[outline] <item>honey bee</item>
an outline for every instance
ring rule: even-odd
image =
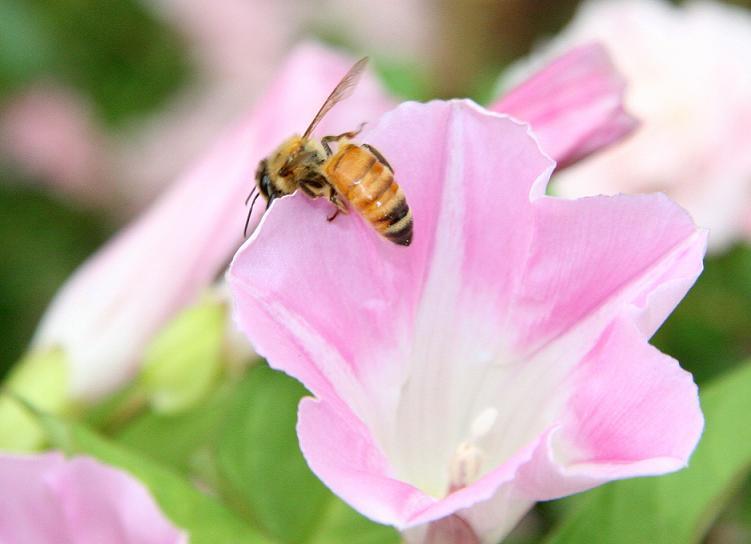
[[[267,201],[267,209],[274,199],[290,194],[299,189],[311,198],[327,198],[336,208],[326,220],[331,221],[340,213],[347,214],[351,206],[370,223],[376,231],[390,241],[403,246],[410,245],[413,233],[412,215],[403,191],[394,180],[393,169],[379,151],[367,144],[357,145],[350,141],[361,131],[362,125],[357,130],[319,139],[311,138],[311,133],[333,106],[351,94],[367,63],[367,57],[357,62],[347,73],[330,94],[302,136],[294,135],[287,139],[270,155],[259,163],[256,173],[256,185],[246,200],[246,205],[255,193],[245,225],[245,236],[255,200],[262,195]],[[331,143],[336,143],[336,151],[332,152]]]

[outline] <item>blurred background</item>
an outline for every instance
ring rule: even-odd
[[[372,2],[366,8],[344,0],[281,1],[261,0],[143,0],[0,0],[0,331],[0,377],[22,356],[45,308],[60,285],[83,260],[159,194],[228,124],[251,107],[283,58],[298,41],[313,38],[371,58],[376,71],[391,92],[404,99],[465,96],[488,101],[504,68],[565,26],[579,7],[576,0],[543,3],[526,0],[421,1],[413,0]],[[656,346],[680,360],[702,385],[751,355],[751,249],[747,242],[739,242],[707,259],[705,273],[653,341]],[[708,535],[707,543],[751,542],[751,486],[744,484]],[[517,542],[532,542],[554,522],[560,505],[539,506],[514,533]],[[751,0],[735,3],[750,8]]]

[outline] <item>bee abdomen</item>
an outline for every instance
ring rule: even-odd
[[[400,214],[391,214],[387,223],[385,222],[388,226],[383,230],[379,229],[382,234],[388,239],[397,244],[407,246],[411,244],[413,233],[413,222],[411,212],[402,193],[402,200],[398,209]],[[399,218],[395,221],[390,218]]]
[[[403,191],[395,181],[392,170],[370,152],[358,146],[350,145],[341,151],[330,172],[338,191],[344,195],[349,203],[384,237],[397,244],[407,246],[411,244],[413,229],[412,215]]]

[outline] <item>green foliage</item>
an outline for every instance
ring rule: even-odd
[[[108,122],[116,123],[134,114],[150,110],[161,104],[187,77],[188,65],[175,32],[158,23],[142,4],[133,0],[0,0],[0,98],[36,80],[56,79],[76,87],[92,100],[101,117]]]
[[[50,35],[46,31],[35,16],[35,11],[30,2],[23,0],[0,0],[0,98],[21,86],[29,83],[42,72],[51,69],[55,52],[55,46]]]
[[[399,535],[393,528],[373,523],[355,512],[345,503],[334,496],[330,496],[327,509],[314,535],[307,541],[311,544],[398,544],[401,540]]]
[[[645,478],[616,482],[590,492],[582,506],[564,520],[561,525],[545,543],[552,544],[595,542],[602,544],[631,544],[637,542],[647,542],[651,544],[699,543],[719,512],[742,483],[751,469],[751,427],[748,423],[748,415],[751,411],[751,361],[706,387],[701,394],[702,405],[706,420],[705,432],[688,468],[675,474],[656,478]]]
[[[433,98],[430,93],[428,80],[428,76],[422,67],[413,63],[405,62],[399,62],[395,60],[376,59],[374,65],[380,81],[393,95],[405,100],[418,100],[425,101]]]
[[[751,357],[751,259],[751,245],[739,244],[723,255],[706,258],[704,271],[688,295],[654,337],[653,342],[658,348],[678,359],[683,367],[693,373],[697,382],[701,383],[734,367],[738,361]]]
[[[117,432],[115,436],[118,442],[133,450],[141,452],[161,463],[168,465],[186,475],[190,475],[195,468],[195,460],[214,443],[234,392],[228,387],[222,387],[203,403],[178,414],[167,414],[148,411]]]
[[[2,246],[2,264],[0,268],[0,328],[2,335],[0,346],[0,379],[14,361],[21,357],[27,346],[42,313],[57,289],[73,271],[105,238],[108,230],[100,219],[93,214],[67,206],[36,189],[22,186],[25,182],[0,169],[2,180],[0,184],[0,239]],[[17,186],[8,186],[13,182],[18,182]]]
[[[251,369],[247,378],[239,385],[217,444],[218,472],[223,481],[225,493],[229,500],[253,519],[275,540],[290,544],[310,543],[315,544],[386,544],[398,542],[398,534],[391,528],[377,525],[362,517],[333,495],[310,471],[299,449],[295,426],[299,399],[305,394],[304,388],[292,379],[263,365]]]
[[[251,370],[248,377],[240,386],[226,420],[217,447],[219,473],[226,483],[226,492],[239,507],[249,512],[268,533],[283,542],[305,542],[313,532],[331,497],[327,490],[310,471],[299,450],[295,429],[297,403],[305,393],[304,388],[291,379],[264,366],[260,366]]]

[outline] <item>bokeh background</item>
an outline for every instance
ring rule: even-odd
[[[358,3],[341,0],[317,0],[306,2],[259,0],[143,0],[0,0],[0,331],[0,379],[24,352],[44,309],[60,285],[81,262],[148,203],[232,120],[251,106],[293,43],[313,38],[371,58],[375,69],[392,93],[408,99],[467,96],[482,100],[489,98],[504,67],[565,26],[580,2],[573,0],[540,3],[530,0],[418,1]],[[659,348],[680,360],[701,386],[751,356],[751,246],[739,242],[723,254],[709,257],[699,282],[653,340]],[[739,483],[737,492],[706,538],[711,543],[751,542],[751,485]],[[539,506],[514,533],[512,542],[535,542],[567,507],[565,502]],[[751,1],[735,2],[751,9]]]

